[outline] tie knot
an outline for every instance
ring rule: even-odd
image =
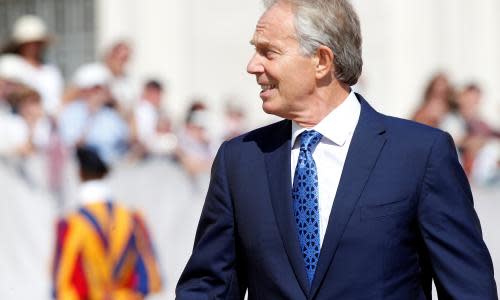
[[[300,149],[303,150],[311,151],[312,148],[318,144],[322,137],[322,135],[318,132],[314,130],[305,130],[301,135],[301,140]]]

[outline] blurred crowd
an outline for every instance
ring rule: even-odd
[[[128,67],[133,57],[133,47],[128,41],[120,40],[108,46],[96,61],[83,63],[71,74],[64,77],[56,62],[46,62],[46,52],[57,41],[42,19],[34,15],[24,15],[14,22],[9,39],[0,43],[0,188],[2,196],[0,220],[4,226],[0,232],[5,242],[0,251],[0,270],[9,270],[9,275],[0,272],[0,299],[40,299],[51,290],[55,299],[100,299],[103,294],[115,299],[140,299],[150,292],[157,292],[163,287],[163,296],[172,295],[174,282],[181,268],[192,244],[193,232],[209,177],[210,168],[219,143],[246,131],[245,111],[234,99],[229,99],[223,112],[216,113],[201,97],[192,99],[182,119],[174,118],[169,114],[168,89],[159,78],[142,78],[130,73]],[[22,282],[29,279],[31,273],[32,289],[23,289]],[[144,212],[145,222],[134,210]],[[109,257],[107,247],[116,248]],[[165,252],[177,258],[169,261]],[[81,223],[82,216],[91,222]],[[106,218],[102,215],[107,209],[109,214]],[[52,279],[48,274],[52,268]],[[157,245],[157,252],[151,249]]]
[[[425,90],[421,104],[413,115],[413,119],[418,122],[447,131],[454,139],[462,166],[472,184],[487,186],[500,184],[500,131],[489,125],[481,115],[481,107],[483,92],[479,84],[473,82],[460,86],[454,86],[446,73],[437,73],[429,82]]]
[[[234,101],[227,101],[224,116],[215,115],[201,98],[193,99],[187,110],[183,121],[175,123],[168,113],[167,90],[164,84],[156,78],[145,78],[143,82],[135,82],[126,70],[133,53],[131,45],[125,41],[118,41],[108,47],[100,60],[83,64],[71,75],[64,79],[56,63],[48,63],[43,59],[47,49],[55,39],[40,18],[28,14],[18,19],[13,26],[10,39],[4,42],[0,63],[0,157],[4,164],[13,165],[29,183],[45,185],[63,207],[65,199],[65,167],[73,161],[76,147],[86,145],[94,147],[108,164],[114,165],[124,161],[139,162],[152,157],[164,157],[178,163],[194,181],[208,173],[218,145],[224,140],[240,134],[246,130],[244,109]],[[422,103],[412,117],[416,121],[448,131],[454,139],[465,170],[471,180],[480,184],[491,184],[499,181],[499,141],[500,133],[487,124],[481,117],[479,111],[482,95],[481,87],[474,82],[461,87],[455,87],[443,72],[433,77],[424,92]],[[40,183],[32,176],[26,162],[36,155],[46,167],[41,171],[44,182]]]
[[[46,163],[47,187],[60,202],[64,203],[65,166],[73,160],[76,147],[84,145],[93,146],[108,164],[115,165],[125,161],[139,162],[152,157],[161,156],[176,162],[194,179],[208,173],[216,148],[223,140],[242,133],[245,129],[245,115],[243,109],[233,101],[228,101],[224,116],[217,116],[201,98],[193,100],[186,112],[185,121],[175,123],[168,114],[167,91],[165,85],[158,78],[145,78],[143,82],[136,82],[126,69],[134,51],[128,41],[118,41],[108,47],[100,60],[89,63],[85,62],[68,78],[63,77],[55,62],[49,64],[43,59],[47,49],[53,44],[54,36],[49,33],[43,20],[34,15],[27,15],[18,19],[13,26],[10,39],[3,48],[0,58],[0,105],[1,109],[0,124],[0,157],[9,163],[14,162],[16,168],[23,169],[23,162],[34,156],[41,156]],[[23,172],[29,181],[29,171],[25,168]],[[224,125],[215,127],[215,123]]]

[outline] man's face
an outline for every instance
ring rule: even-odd
[[[262,90],[260,96],[263,101],[263,110],[267,113],[273,114],[284,118],[293,119],[299,112],[304,111],[308,103],[308,97],[316,90],[315,68],[313,56],[304,56],[301,52],[294,28],[294,15],[291,7],[279,1],[267,11],[259,20],[251,44],[255,45],[255,53],[248,64],[247,71],[256,76],[257,83],[261,86]]]

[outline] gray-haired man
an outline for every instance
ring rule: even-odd
[[[467,180],[458,162],[451,137],[444,132],[411,122],[385,116],[377,112],[359,95],[352,92],[350,86],[357,82],[362,66],[359,21],[349,2],[344,0],[280,0],[266,2],[267,10],[259,20],[251,43],[255,46],[255,53],[248,65],[248,72],[254,75],[262,89],[260,94],[265,112],[279,116],[286,120],[253,131],[223,144],[213,165],[211,181],[197,232],[193,253],[177,286],[177,299],[242,299],[248,289],[249,299],[431,299],[431,279],[435,280],[441,299],[498,299],[491,259],[483,240]]]

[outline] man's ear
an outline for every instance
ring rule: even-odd
[[[334,55],[331,49],[323,45],[320,45],[316,51],[315,56],[316,79],[322,79],[326,76],[332,74]]]

